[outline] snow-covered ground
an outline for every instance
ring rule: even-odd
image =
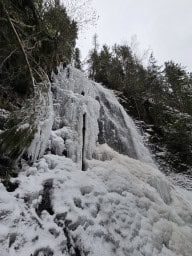
[[[67,70],[60,68],[53,87],[53,113],[50,105],[48,119],[54,116],[53,129],[50,133],[50,123],[41,121],[41,126],[28,152],[35,154],[34,145],[39,145],[38,141],[43,144],[43,149],[38,146],[38,152],[43,150],[47,144],[46,153],[30,166],[22,159],[22,170],[17,178],[12,178],[12,183],[17,183],[18,187],[8,192],[0,182],[0,256],[58,256],[62,255],[71,256],[177,256],[192,256],[192,213],[191,194],[182,189],[177,187],[163,174],[155,167],[149,152],[144,146],[131,118],[127,115],[114,96],[110,91],[97,84],[87,80],[80,72],[73,69]],[[84,163],[87,171],[81,171]]]
[[[135,256],[140,255],[160,255],[165,256],[169,255],[192,256],[192,206],[184,197],[180,191],[167,181],[166,177],[157,170],[150,166],[141,162],[119,154],[115,152],[105,145],[98,147],[100,154],[104,151],[111,160],[103,161],[91,159],[88,163],[89,169],[83,173],[72,160],[64,157],[50,154],[46,155],[31,167],[25,166],[22,173],[15,180],[21,184],[14,192],[8,193],[2,185],[0,189],[0,221],[0,239],[1,243],[0,254],[4,256],[49,255],[89,255],[94,256],[107,255],[131,255]],[[44,250],[48,254],[39,254]]]

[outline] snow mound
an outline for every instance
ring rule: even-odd
[[[124,255],[173,256],[178,255],[192,256],[192,206],[183,198],[181,193],[175,189],[159,171],[148,165],[115,152],[106,145],[102,145],[98,150],[101,154],[104,150],[111,159],[105,161],[95,160],[88,161],[88,170],[84,172],[80,171],[78,165],[63,156],[59,156],[50,154],[46,155],[32,167],[26,167],[26,171],[20,174],[18,178],[11,180],[19,182],[19,186],[13,193],[8,193],[2,185],[0,188],[0,209],[1,225],[0,238],[1,244],[0,255],[22,256],[31,255],[35,256],[40,255],[80,255],[101,256]]]

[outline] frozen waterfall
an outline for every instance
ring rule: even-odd
[[[116,151],[147,163],[152,163],[153,161],[147,148],[143,145],[142,138],[139,134],[132,120],[127,114],[121,105],[120,105],[112,91],[105,88],[99,84],[89,80],[79,71],[71,67],[66,68],[65,71],[61,65],[58,70],[58,74],[54,76],[53,95],[55,118],[53,128],[51,139],[52,148],[57,148],[57,154],[62,155],[63,153],[76,162],[81,162],[83,158],[90,160],[94,157],[98,157],[96,153],[96,148],[98,144],[107,144]],[[58,153],[58,143],[61,147]]]

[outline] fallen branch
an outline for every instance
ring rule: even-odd
[[[32,29],[36,27],[34,26],[28,25],[22,22],[16,20],[12,18],[10,18],[12,22],[14,22],[16,24],[21,26],[22,27],[31,28]],[[5,18],[0,17],[0,20],[8,22],[6,21],[9,21]]]
[[[1,71],[3,67],[3,66],[8,59],[15,53],[17,49],[15,49],[1,62],[0,69]]]

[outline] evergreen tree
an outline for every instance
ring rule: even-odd
[[[81,66],[80,53],[80,49],[79,48],[75,48],[74,57],[74,67],[81,70]]]
[[[109,50],[109,47],[106,45],[104,45],[97,58],[98,58],[98,62],[95,68],[95,77],[94,75],[95,80],[104,84],[110,87],[110,83],[109,79],[110,73],[110,64],[111,58]]]
[[[98,70],[99,59],[98,54],[98,46],[99,48],[98,41],[98,37],[96,33],[93,37],[93,49],[90,51],[89,56],[88,62],[89,68],[88,70],[89,74],[89,78],[93,79],[94,80],[95,80],[96,70]]]

